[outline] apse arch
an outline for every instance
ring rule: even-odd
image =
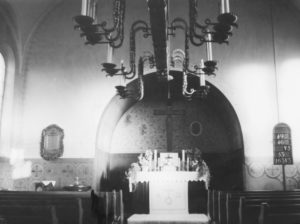
[[[176,104],[193,105],[201,105],[196,109],[203,110],[200,114],[203,117],[201,127],[201,134],[197,134],[190,138],[191,142],[194,140],[193,147],[200,144],[204,151],[203,156],[211,169],[212,173],[212,188],[223,190],[243,189],[243,171],[244,153],[243,138],[240,124],[236,113],[233,107],[229,101],[221,91],[211,83],[207,82],[210,87],[210,91],[206,99],[199,99],[193,100],[193,103],[186,102],[181,93],[182,79],[182,72],[172,71],[174,79],[169,85],[170,93],[172,97],[172,102],[176,107]],[[122,99],[118,96],[114,96],[107,106],[99,122],[96,140],[96,155],[95,170],[97,170],[94,181],[98,180],[98,186],[101,175],[107,177],[106,175],[112,168],[109,163],[114,156],[111,156],[112,150],[111,146],[115,131],[119,123],[123,120],[126,113],[131,113],[133,108],[137,107],[141,103],[133,99]],[[158,82],[156,73],[151,73],[144,76],[145,91],[143,103],[152,103],[156,101],[167,102],[166,82]],[[137,81],[135,80],[129,84],[129,88],[135,86]],[[186,111],[186,117],[190,116],[190,112]],[[138,154],[138,151],[134,151],[130,154]],[[126,154],[126,152],[117,152],[117,154]],[[187,130],[190,130],[190,123],[188,123]],[[122,141],[117,144],[124,146]],[[217,149],[223,147],[220,153]],[[215,132],[220,136],[213,136]],[[217,125],[212,123],[219,123],[222,125]],[[184,118],[185,121],[190,118]],[[206,123],[205,119],[209,119]],[[210,117],[213,112],[213,117]],[[223,142],[224,138],[226,142]]]

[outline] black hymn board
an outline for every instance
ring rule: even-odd
[[[274,150],[273,148],[274,154],[274,158],[273,156],[274,161],[274,165],[284,165],[293,164],[292,148],[291,137],[291,130],[289,126],[287,124],[283,123],[279,123],[274,127],[273,134]]]

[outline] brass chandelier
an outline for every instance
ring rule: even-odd
[[[75,16],[74,20],[76,24],[74,28],[81,30],[80,36],[85,38],[85,44],[95,45],[96,44],[108,44],[107,62],[102,63],[104,73],[111,77],[120,76],[126,80],[130,80],[137,77],[138,82],[136,94],[129,91],[126,84],[117,86],[116,87],[118,95],[122,98],[132,97],[138,100],[142,99],[144,95],[144,84],[143,79],[145,62],[149,64],[151,68],[156,67],[158,76],[163,80],[171,81],[172,77],[170,74],[170,67],[180,64],[183,76],[182,89],[183,96],[189,99],[196,97],[206,97],[209,91],[209,85],[206,84],[206,76],[214,75],[217,68],[217,63],[212,54],[212,44],[219,44],[228,43],[229,38],[232,34],[233,27],[237,27],[237,16],[230,12],[229,0],[219,0],[220,13],[217,17],[215,22],[207,18],[201,25],[198,21],[198,0],[188,0],[189,8],[189,17],[188,21],[178,17],[170,21],[168,16],[169,0],[147,0],[150,24],[142,20],[138,20],[131,24],[129,42],[129,68],[126,68],[122,60],[119,67],[112,61],[112,50],[122,47],[124,40],[124,27],[126,0],[113,0],[113,24],[109,27],[107,21],[98,22],[97,13],[97,8],[98,0],[82,0],[81,15]],[[154,54],[151,53],[141,56],[136,65],[136,33],[142,32],[144,38],[152,36]],[[190,67],[189,58],[189,54],[190,44],[197,47],[206,45],[206,59],[201,59],[200,63]],[[178,29],[184,32],[184,50],[177,49],[170,53],[169,48],[170,36],[175,37]],[[188,88],[189,76],[195,77],[199,82],[198,88]]]

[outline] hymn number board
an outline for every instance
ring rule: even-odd
[[[293,164],[292,148],[291,139],[291,131],[288,125],[283,123],[278,123],[274,128],[273,134],[274,148],[274,165],[280,165]]]

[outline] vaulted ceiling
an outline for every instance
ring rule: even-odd
[[[63,1],[69,1],[71,5],[75,0],[8,0],[2,0],[2,2],[8,2],[11,6],[16,18],[18,30],[19,30],[19,36],[23,44],[26,44],[26,40],[30,37],[30,35],[34,30],[35,28],[44,17]],[[287,2],[298,9],[300,14],[300,0],[287,0]]]

